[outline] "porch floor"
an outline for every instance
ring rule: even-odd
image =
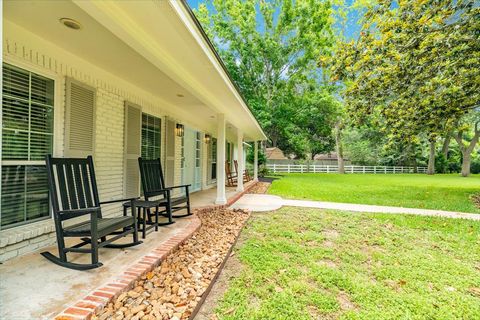
[[[72,270],[55,265],[38,254],[43,251],[49,251],[57,255],[58,251],[55,246],[45,248],[8,261],[0,265],[0,319],[49,319],[93,290],[113,279],[125,270],[135,261],[158,246],[165,240],[178,233],[188,224],[188,218],[176,219],[176,223],[168,226],[160,227],[158,232],[150,232],[140,245],[124,249],[100,249],[99,260],[105,265],[96,269],[85,271]],[[191,194],[192,208],[198,208],[213,205],[216,197],[216,187]],[[73,262],[83,262],[88,263],[91,255],[85,254],[69,254]],[[232,187],[226,187],[226,199],[231,199],[239,193]],[[130,236],[126,241],[132,241]]]

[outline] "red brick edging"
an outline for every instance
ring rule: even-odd
[[[133,288],[135,281],[139,280],[143,275],[151,271],[156,267],[160,265],[167,255],[176,250],[181,244],[192,236],[201,226],[201,221],[196,214],[209,211],[218,208],[225,208],[230,206],[237,201],[240,197],[251,189],[257,183],[255,182],[250,185],[242,192],[229,199],[226,205],[204,207],[195,210],[195,214],[191,216],[189,224],[178,233],[170,237],[159,246],[151,251],[136,262],[128,267],[125,272],[107,284],[99,287],[86,296],[64,310],[53,319],[58,320],[90,320],[95,313],[101,310],[122,293]]]

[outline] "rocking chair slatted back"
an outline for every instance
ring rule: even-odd
[[[146,198],[158,196],[165,195],[165,185],[163,172],[160,159],[159,158],[152,160],[147,160],[140,158],[138,160],[140,169],[142,186],[143,192]]]
[[[238,162],[239,161],[235,160],[234,161],[235,170],[237,177],[243,176],[244,182],[247,182],[251,180],[251,178],[249,174],[247,169],[245,167],[243,173],[240,173],[238,167]]]
[[[231,167],[229,162],[227,161],[225,161],[225,169],[227,177],[236,177],[236,175],[232,173]]]
[[[98,193],[93,166],[93,160],[90,155],[85,159],[52,158],[49,154],[46,158],[47,168],[47,173],[50,184],[50,193],[55,219],[62,221],[85,213],[76,215],[61,213],[61,211],[68,210],[83,209],[96,207],[100,206]]]

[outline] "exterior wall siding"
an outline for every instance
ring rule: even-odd
[[[162,111],[161,102],[153,98],[149,100],[149,95],[132,86],[117,86],[125,82],[121,78],[115,79],[110,74],[103,79],[104,71],[37,37],[20,28],[10,27],[4,36],[3,60],[6,62],[28,70],[52,77],[56,82],[56,91],[54,135],[54,156],[64,156],[65,81],[65,77],[70,77],[96,88],[95,150],[93,154],[94,158],[97,181],[101,201],[122,198],[124,194],[123,186],[124,158],[124,101],[127,100],[142,106],[142,111],[162,119],[162,144],[161,148],[162,160],[165,150],[165,115]],[[56,242],[53,222],[53,218],[1,231],[0,236],[0,263],[10,259],[46,246],[52,245]],[[176,136],[175,183],[181,185],[181,138]],[[110,216],[121,214],[121,208],[118,204],[102,207],[104,216]],[[47,54],[49,52],[57,52],[55,56]]]
[[[96,131],[94,161],[98,187],[101,201],[109,200],[122,197],[124,193],[124,183],[123,178],[124,146],[124,98],[119,95],[108,91],[102,88],[97,88],[96,125]],[[102,208],[102,213],[106,216],[115,215],[118,211],[118,205],[110,205]]]

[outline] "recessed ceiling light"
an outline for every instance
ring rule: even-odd
[[[82,25],[77,21],[73,19],[67,18],[61,18],[59,21],[65,26],[69,28],[74,30],[78,30],[82,28]]]
[[[176,96],[181,98],[185,96],[182,94],[176,94],[178,95]]]

